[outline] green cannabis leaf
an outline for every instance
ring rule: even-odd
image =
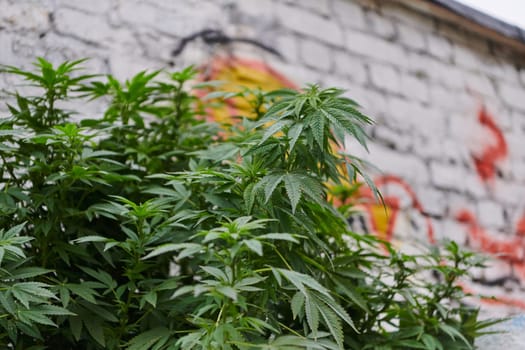
[[[17,76],[41,92],[29,97],[13,91],[7,93],[8,113],[0,118],[0,347],[14,349],[250,350],[427,349],[471,349],[476,336],[495,321],[478,321],[476,310],[463,304],[465,294],[457,284],[458,278],[466,278],[471,267],[483,265],[478,258],[451,243],[442,250],[435,249],[416,255],[402,254],[372,236],[352,233],[342,213],[329,202],[327,184],[360,186],[359,181],[365,181],[381,198],[368,174],[368,163],[342,151],[346,137],[353,137],[366,148],[366,129],[372,122],[342,90],[311,85],[302,90],[252,91],[231,92],[218,90],[214,82],[193,83],[197,71],[191,67],[178,72],[143,71],[126,81],[82,73],[82,60],[55,65],[39,57],[32,71],[3,66],[0,73]],[[243,98],[254,108],[255,120],[238,116],[226,132],[205,117],[218,102],[232,97]],[[92,120],[83,109],[84,103],[106,104],[104,114]],[[388,248],[388,256],[377,248],[382,245]]]

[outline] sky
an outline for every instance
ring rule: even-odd
[[[525,29],[525,0],[455,0],[464,4],[482,11],[494,17],[496,17],[507,22],[518,26]]]

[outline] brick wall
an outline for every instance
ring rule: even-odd
[[[27,66],[39,55],[56,62],[66,59],[91,58],[87,65],[95,71],[125,78],[145,68],[181,68],[188,64],[206,64],[213,56],[225,54],[260,60],[299,85],[308,82],[344,87],[378,123],[370,130],[373,141],[368,155],[350,141],[348,147],[350,151],[374,162],[384,172],[375,174],[391,206],[390,217],[381,217],[367,206],[363,208],[363,221],[368,230],[377,230],[386,221],[386,232],[375,232],[400,242],[451,239],[492,256],[487,271],[475,271],[477,282],[465,288],[498,296],[493,300],[481,300],[486,310],[497,312],[525,311],[525,60],[507,47],[449,23],[418,13],[389,1],[313,0],[145,0],[141,1],[127,0],[0,0],[0,63]],[[173,57],[172,52],[184,37],[206,28],[223,30],[228,36],[252,38],[281,52],[282,58],[250,44],[208,45],[199,40],[189,43],[180,55]],[[14,85],[11,77],[1,76],[0,88]],[[101,112],[95,106],[89,113]]]

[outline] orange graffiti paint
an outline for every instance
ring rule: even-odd
[[[518,221],[517,225],[516,226],[516,233],[518,236],[525,237],[525,213]]]
[[[504,296],[492,297],[488,297],[480,295],[476,293],[470,288],[463,283],[458,283],[458,286],[467,294],[479,297],[481,303],[486,305],[505,306],[509,306],[525,310],[525,301],[520,299],[509,297]]]
[[[260,61],[235,57],[223,57],[219,56],[214,58],[207,64],[201,68],[201,75],[198,80],[205,81],[214,80],[224,82],[217,90],[227,92],[240,92],[244,89],[258,89],[264,91],[270,91],[283,88],[291,88],[296,90],[297,86],[283,75],[278,72],[265,63]],[[231,116],[237,116],[254,117],[250,99],[237,96],[225,99],[225,104],[212,108],[207,111],[208,115],[208,120],[220,123],[230,124],[235,121]]]
[[[496,163],[506,158],[508,154],[508,147],[502,131],[497,125],[492,117],[488,112],[485,107],[482,107],[478,115],[478,120],[480,124],[489,130],[493,136],[495,141],[494,145],[487,145],[481,153],[481,154],[472,156],[477,172],[481,179],[485,182],[490,182],[495,178],[496,170]]]
[[[515,277],[521,280],[525,280],[525,262],[524,258],[525,248],[525,237],[521,236],[516,236],[512,238],[504,239],[498,239],[493,237],[484,230],[480,225],[476,217],[470,211],[463,209],[456,214],[456,219],[461,222],[467,225],[467,230],[469,238],[469,244],[473,247],[484,253],[489,254],[510,264],[513,269]],[[496,298],[481,298],[481,301],[486,304],[511,306],[516,308],[525,309],[525,301],[513,298],[500,296]],[[524,223],[524,217],[517,223],[518,230]]]
[[[502,239],[494,238],[483,229],[479,224],[475,216],[470,211],[463,209],[456,214],[456,218],[458,221],[467,225],[467,230],[469,237],[469,242],[473,247],[478,248],[481,252],[496,255],[501,259],[510,262],[523,262],[524,254],[525,240],[521,237]]]
[[[360,194],[363,198],[369,199],[369,202],[364,205],[370,216],[371,226],[379,237],[388,241],[392,240],[396,223],[400,212],[400,198],[390,195],[385,195],[384,198],[385,209],[382,204],[374,203],[374,197],[369,187],[363,188]],[[390,185],[394,185],[399,187],[403,190],[410,200],[410,206],[418,211],[424,217],[426,228],[427,241],[431,244],[435,244],[434,230],[431,220],[426,214],[422,205],[411,186],[399,177],[392,175],[386,175],[377,178],[374,182],[379,190],[383,187]]]

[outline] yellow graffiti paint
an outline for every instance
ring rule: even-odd
[[[258,89],[264,91],[270,91],[283,88],[296,88],[295,84],[273,69],[263,62],[248,59],[236,58],[229,58],[217,57],[211,61],[203,80],[218,80],[224,82],[220,87],[220,91],[231,92],[241,92],[244,88],[253,89]],[[250,118],[255,117],[251,104],[252,100],[242,97],[233,97],[226,100],[224,105],[218,106],[209,111],[211,119],[219,123],[232,124],[232,116],[244,116]]]
[[[389,234],[391,230],[391,216],[389,212],[389,208],[384,206],[380,204],[373,204],[368,207],[369,210],[370,218],[373,228],[376,232],[377,237],[383,240],[389,240]]]

